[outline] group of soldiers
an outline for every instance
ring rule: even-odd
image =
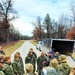
[[[11,61],[11,59],[10,55],[6,55],[3,50],[4,49],[0,48],[0,75],[23,75],[24,73],[24,69],[22,57],[20,57],[20,53],[18,52],[17,51],[14,55],[14,59],[12,63]]]
[[[61,55],[57,52],[50,51],[48,54],[46,54],[43,52],[41,52],[41,54],[38,58],[37,56],[33,49],[34,48],[30,48],[30,49],[26,57],[25,58],[25,70],[24,72],[24,67],[22,57],[21,57],[19,52],[16,52],[14,55],[14,59],[12,63],[9,55],[5,55],[4,51],[1,49],[0,50],[0,75],[36,75],[35,72],[38,72],[38,75],[69,75],[70,71],[70,67],[68,65],[66,60],[66,56],[65,55]],[[37,63],[37,68],[36,66]]]
[[[30,63],[32,64],[34,69],[33,72],[34,73],[35,73],[35,69],[38,73],[38,75],[69,75],[70,73],[70,68],[68,64],[67,63],[66,59],[66,55],[59,54],[59,52],[55,52],[51,50],[51,51],[47,53],[49,54],[46,54],[42,51],[40,56],[37,58],[37,56],[35,52],[34,53],[33,48],[30,48],[30,50],[28,54],[25,59],[25,64]],[[36,62],[37,64],[37,70],[36,67]],[[34,74],[32,74],[32,75],[36,75]],[[30,75],[31,75],[31,74],[30,74]]]

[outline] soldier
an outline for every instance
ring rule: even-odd
[[[19,55],[17,54],[14,55],[14,60],[12,64],[14,73],[16,74],[14,75],[23,75],[23,70],[22,72],[21,66],[19,60]]]
[[[34,73],[35,71],[35,66],[36,60],[35,56],[34,56],[32,51],[29,51],[29,52],[26,58],[25,59],[25,64],[30,63],[34,66]]]
[[[24,75],[36,75],[32,72],[34,71],[33,65],[31,63],[27,63],[25,66],[26,72]]]
[[[45,61],[46,63],[47,59],[43,51],[41,54],[42,55],[38,57],[37,61],[37,65],[38,69],[37,67],[38,73],[38,75],[41,75],[41,71],[44,66],[45,66]]]
[[[30,48],[30,51],[32,51],[34,56],[35,56],[35,57],[37,61],[37,56],[35,52],[34,53],[33,48]]]
[[[36,66],[37,56],[35,52],[34,53],[33,48],[29,48],[31,49],[29,50],[33,52],[33,56],[35,57],[35,64],[34,68],[36,71]]]
[[[6,55],[5,54],[5,53],[2,48],[2,46],[0,46],[0,54]]]
[[[59,52],[55,52],[54,56],[52,57],[55,58],[58,60],[60,55]]]
[[[55,59],[52,59],[49,66],[54,67],[52,68],[56,69],[57,75],[64,75],[64,73],[60,70],[58,62],[58,60],[54,58]]]
[[[64,74],[65,75],[69,75],[70,73],[70,68],[68,64],[67,65],[66,56],[64,55],[60,55],[59,58],[59,64],[60,62],[59,68]]]
[[[21,68],[23,71],[24,74],[24,69],[23,60],[21,56],[20,57],[20,52],[17,52],[15,53],[19,55],[19,63],[20,61]]]
[[[3,69],[3,70],[5,74],[6,75],[14,75],[13,68],[11,67],[11,63],[10,56],[9,55],[5,55],[4,58],[3,62],[4,60]]]
[[[3,60],[4,56],[0,54],[0,75],[5,75],[3,71]]]

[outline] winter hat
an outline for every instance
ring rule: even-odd
[[[50,65],[51,66],[54,68],[57,68],[58,64],[57,58],[56,60],[55,58],[51,60]]]
[[[54,51],[51,50],[51,51],[46,54],[54,54]]]
[[[55,52],[56,56],[60,55],[59,54],[59,52]]]
[[[32,73],[33,71],[33,65],[31,63],[27,63],[25,67],[27,73]]]
[[[10,58],[10,56],[9,55],[5,55],[4,58],[3,62],[4,61],[5,62],[9,60]]]
[[[59,57],[59,61],[66,60],[66,56],[64,55],[60,55]]]

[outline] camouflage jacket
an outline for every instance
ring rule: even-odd
[[[14,60],[14,62],[12,64],[14,73],[17,74],[21,74],[19,75],[23,74],[23,70],[21,68],[21,64],[20,66],[19,60]]]
[[[20,60],[21,67],[24,68],[22,57],[20,57],[19,62]]]
[[[21,68],[24,74],[24,66],[23,61],[21,56],[19,60],[21,67]]]
[[[43,62],[48,60],[47,59],[44,55],[44,57],[40,56],[39,58],[38,56],[37,62],[38,68],[40,68],[44,67],[44,66]]]
[[[25,59],[25,63],[30,63],[34,65],[36,62],[35,56],[34,55],[30,56],[29,53]]]
[[[35,52],[33,52],[33,54],[35,57],[36,59],[37,57],[37,56]]]
[[[8,63],[4,63],[3,68],[3,72],[4,70],[5,75],[14,75],[13,69],[11,67]]]
[[[65,74],[63,75],[69,75],[70,73],[70,68],[66,61],[62,61],[61,63],[60,61],[59,70],[61,71]]]

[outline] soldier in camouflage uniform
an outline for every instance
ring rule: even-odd
[[[30,63],[32,64],[34,68],[34,73],[35,71],[35,66],[36,60],[35,56],[34,56],[32,51],[29,51],[29,52],[26,58],[25,59],[25,64]]]
[[[65,75],[69,75],[70,73],[70,68],[68,64],[67,65],[66,56],[65,55],[61,55],[60,57],[59,55],[59,65],[60,63],[59,68],[64,74]]]
[[[29,48],[31,49],[29,50],[33,52],[33,57],[34,55],[37,61],[37,56],[35,52],[34,53],[33,48]]]
[[[5,55],[4,58],[3,62],[4,60],[3,69],[3,70],[5,74],[6,75],[14,75],[13,68],[11,67],[12,65],[11,66],[10,56],[9,55]]]
[[[44,66],[45,66],[45,61],[46,63],[47,59],[43,51],[41,54],[42,55],[38,57],[37,61],[37,65],[38,75],[41,75],[41,71]]]
[[[58,62],[59,61],[55,58],[54,57],[51,61],[49,66],[54,67],[52,68],[56,69],[57,75],[64,75],[64,73],[60,70]]]
[[[35,65],[34,63],[35,67],[34,65],[34,70],[36,70],[36,66],[37,56],[35,52],[34,53],[33,48],[29,48],[31,49],[29,50],[33,52],[33,57],[35,57]]]
[[[20,61],[21,68],[23,71],[24,74],[24,69],[23,60],[21,56],[20,57],[20,52],[17,52],[15,53],[19,55],[19,63]]]
[[[12,64],[14,73],[16,74],[14,75],[23,75],[23,69],[22,71],[21,66],[19,60],[19,55],[17,54],[14,55],[14,60]]]

